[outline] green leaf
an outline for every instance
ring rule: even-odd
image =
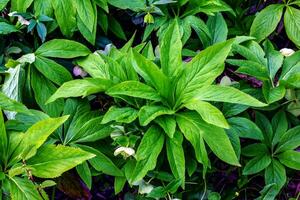
[[[183,139],[182,133],[177,131],[172,139],[168,138],[166,138],[166,142],[167,156],[171,170],[173,174],[176,179],[180,179],[182,184],[182,187],[184,187],[185,183],[185,159],[183,147],[182,145]]]
[[[76,6],[73,1],[74,0],[53,0],[52,3],[56,20],[59,26],[61,31],[65,36],[70,37],[73,35],[74,30],[76,26]]]
[[[59,116],[63,110],[64,106],[64,101],[60,99],[52,103],[45,105],[45,104],[49,97],[54,94],[57,89],[57,87],[51,82],[42,75],[35,70],[32,70],[31,77],[31,85],[34,92],[35,99],[37,103],[43,111],[50,115],[50,116],[55,117]]]
[[[245,166],[243,170],[243,175],[249,175],[257,173],[263,170],[269,166],[272,160],[270,156],[270,155],[263,154],[262,156],[256,157],[250,160]]]
[[[8,139],[5,126],[4,122],[3,113],[2,115],[2,111],[0,108],[0,151],[2,152],[0,156],[0,160],[3,162],[5,162],[7,154],[8,140]]]
[[[272,33],[276,28],[282,16],[284,5],[280,4],[272,4],[265,8],[260,12],[258,14],[255,18],[251,27],[250,32],[250,36],[252,36],[256,38],[258,42],[262,41],[264,39]]]
[[[104,61],[99,55],[93,53],[86,56],[88,57],[82,58],[76,61],[76,64],[82,67],[91,77],[96,78],[102,78],[106,79],[109,78],[109,74]]]
[[[36,187],[29,179],[16,177],[10,177],[9,180],[10,189],[11,195],[11,199],[14,200],[43,200],[43,199],[40,195]]]
[[[0,11],[3,10],[9,1],[10,0],[0,0]]]
[[[107,122],[115,121],[121,123],[130,123],[134,121],[138,116],[138,112],[136,109],[129,107],[124,107],[120,108],[113,106],[109,108],[109,109],[105,114],[103,118],[101,123],[104,124],[109,123]]]
[[[85,161],[81,164],[76,166],[76,170],[81,179],[82,179],[88,188],[91,189],[92,185],[92,178],[91,171],[87,162]]]
[[[280,100],[283,98],[286,92],[286,90],[284,86],[282,85],[280,85],[276,87],[271,86],[270,82],[264,82],[262,90],[263,92],[263,94],[268,104],[270,104]]]
[[[109,30],[113,33],[118,37],[123,40],[127,40],[126,36],[121,25],[113,16],[109,16],[108,21],[109,19],[109,27],[108,25]]]
[[[29,8],[33,1],[34,0],[12,0],[11,3],[11,10],[13,11],[22,12],[26,12],[27,8]]]
[[[284,16],[284,21],[285,29],[289,39],[294,42],[297,46],[300,46],[300,21],[300,10],[292,7],[291,6],[287,6],[287,9]]]
[[[90,50],[85,46],[77,42],[69,40],[63,39],[54,39],[52,40],[47,42],[42,45],[36,50],[35,54],[38,56],[48,57],[61,58],[73,58],[82,56],[86,56],[90,54]]]
[[[176,121],[173,115],[165,115],[157,117],[154,121],[161,127],[170,138],[173,138],[174,135],[176,130]]]
[[[22,113],[28,113],[29,111],[24,105],[16,101],[9,98],[4,94],[1,91],[0,93],[0,108],[3,110],[14,111]]]
[[[130,179],[129,182],[132,183],[136,182],[142,179],[147,173],[149,171],[154,169],[156,165],[157,159],[163,147],[164,141],[164,134],[163,134],[161,129],[155,126],[151,126],[148,130],[143,137],[136,154],[136,158],[137,162]]]
[[[118,177],[115,177],[114,185],[115,195],[116,195],[122,191],[123,191],[123,189],[126,183],[126,178],[124,177],[118,176],[120,177],[116,176]]]
[[[221,13],[218,13],[213,16],[209,16],[207,23],[207,27],[208,26],[212,36],[212,44],[219,43],[217,42],[222,42],[226,41],[228,32],[228,30],[226,22],[223,17]]]
[[[80,164],[84,161],[95,157],[95,155],[91,153],[86,152],[78,148],[71,147],[67,147],[62,145],[54,146],[56,145],[45,145],[40,148],[39,149],[36,154],[32,157],[26,162],[27,166],[31,171],[34,176],[42,178],[54,178],[59,176],[63,173],[71,169]]]
[[[59,127],[68,119],[68,115],[63,117],[55,118],[50,118],[43,120],[40,121],[36,123],[27,130],[24,136],[25,136],[21,142],[18,146],[14,153],[14,155],[18,155],[20,158],[27,159],[31,157],[35,154],[37,149],[42,145],[43,145],[47,138]]]
[[[255,115],[256,115],[255,120],[256,125],[260,128],[264,136],[264,142],[270,146],[272,145],[272,142],[274,134],[272,128],[270,121],[262,114],[258,112],[256,112]]]
[[[96,5],[94,1],[86,0],[80,1],[82,0],[78,0],[76,1],[77,13],[77,25],[79,30],[86,40],[90,42],[90,43],[94,45],[95,44],[97,28],[97,10]]]
[[[40,72],[47,78],[53,82],[58,85],[62,85],[65,82],[72,80],[72,76],[69,71],[59,64],[51,60],[41,56],[36,56],[36,58],[34,64],[37,70]]]
[[[6,35],[14,32],[18,32],[19,30],[13,25],[9,24],[5,22],[0,22],[0,35]]]
[[[229,40],[226,42],[220,43],[207,48],[199,53],[193,60],[186,64],[185,70],[184,70],[180,80],[178,82],[176,90],[176,95],[178,99],[177,101],[177,105],[181,103],[182,98],[184,99],[188,94],[198,89],[204,85],[211,84],[215,79],[215,78],[219,76],[223,70],[223,64],[231,49],[232,43],[233,45],[234,40]]]
[[[36,16],[44,15],[47,16],[52,17],[53,15],[53,13],[52,0],[34,0],[34,12]]]
[[[144,0],[133,0],[129,1],[117,0],[108,0],[108,3],[118,8],[125,9],[130,9],[134,11],[139,11],[145,8],[146,5],[145,4]]]
[[[259,157],[264,155],[268,153],[269,149],[268,148],[265,144],[261,143],[253,143],[255,144],[251,144],[247,146],[242,149],[242,155],[249,157]]]
[[[86,122],[76,121],[75,123],[81,124],[81,126],[79,127],[74,127],[73,131],[69,132],[73,135],[69,135],[72,137],[68,140],[68,143],[72,141],[73,142],[81,143],[86,142],[91,142],[106,138],[106,137],[110,136],[110,134],[115,130],[111,126],[102,124],[100,123],[102,120],[102,115],[101,117],[97,117],[93,118]]]
[[[77,146],[85,151],[89,152],[97,156],[89,160],[89,162],[93,167],[95,169],[100,172],[102,172],[108,175],[115,176],[123,176],[123,172],[105,155],[99,151],[91,147],[83,145],[78,145],[77,143],[76,147]]]
[[[196,135],[200,134],[200,138],[203,138],[215,155],[225,162],[234,165],[238,166],[240,165],[233,148],[228,137],[223,129],[213,125],[209,124],[202,120],[199,114],[195,112],[184,112],[186,113],[181,113],[177,115],[177,122],[181,131],[183,132],[185,136],[193,145],[196,151],[202,150],[199,152],[201,156],[205,156],[205,152],[199,146],[199,139]],[[226,154],[223,153],[226,152]],[[197,151],[196,154],[197,156]]]
[[[233,103],[251,106],[258,107],[263,107],[267,105],[263,103],[249,95],[235,88],[226,86],[214,85],[208,85],[210,86],[205,86],[193,92],[191,96],[195,99],[205,101],[211,101],[222,102]],[[192,95],[195,94],[194,96]]]
[[[169,97],[172,90],[170,85],[170,81],[168,77],[159,69],[157,65],[134,50],[132,52],[131,50],[131,55],[132,63],[131,63],[135,70],[139,75],[143,77],[146,82],[151,85],[158,91],[161,96],[167,98]]]
[[[250,120],[246,118],[240,117],[233,117],[227,120],[230,126],[230,129],[228,129],[228,132],[237,135],[242,138],[246,138],[258,140],[263,140],[264,138],[263,134],[259,128],[258,129],[257,125]]]
[[[38,22],[36,27],[38,34],[38,35],[40,38],[42,42],[44,42],[46,38],[47,33],[47,29],[44,23]]]
[[[195,100],[197,101],[190,101],[183,105],[188,109],[197,111],[201,116],[204,121],[210,124],[224,128],[229,128],[229,126],[225,118],[220,110],[214,106],[209,103],[199,100]]]
[[[157,117],[159,116],[166,115],[171,115],[175,113],[175,111],[169,109],[163,106],[160,106],[150,105],[148,106],[144,106],[140,109],[139,114],[139,121],[142,126],[146,126],[147,125]]]
[[[291,150],[289,150],[282,153],[277,156],[281,163],[286,166],[292,169],[296,170],[300,170],[300,152],[295,151]]]
[[[280,137],[277,149],[276,148],[276,152],[283,152],[288,150],[292,150],[295,149],[300,146],[300,126],[298,126],[291,129],[290,129]]]
[[[273,146],[277,144],[278,142],[282,140],[282,136],[285,135],[286,135],[286,131],[288,130],[288,123],[285,112],[281,111],[280,111],[276,113],[274,117],[273,117],[271,122],[274,135],[273,137],[272,144]],[[290,135],[290,134],[291,133],[287,134]],[[292,133],[291,135],[293,135]],[[300,129],[299,130],[300,132]],[[300,143],[299,144],[300,146]]]
[[[127,81],[120,83],[110,88],[106,91],[106,94],[111,95],[109,96],[117,97],[121,95],[129,96],[131,97],[135,97],[139,98],[152,100],[156,101],[160,101],[162,99],[161,98],[156,90],[151,87],[147,85],[137,81]]]
[[[79,79],[70,81],[65,83],[50,97],[46,103],[47,104],[53,102],[59,98],[76,97],[82,96],[85,97],[91,94],[92,94],[105,91],[113,84],[108,80],[99,78],[92,79],[94,78],[88,78],[84,79]]]
[[[174,20],[169,26],[167,30],[163,36],[160,42],[160,54],[161,66],[163,73],[169,77],[175,76],[181,71],[182,59],[181,53],[182,49],[182,46],[181,37],[177,20]]]
[[[279,190],[283,187],[286,182],[286,174],[285,167],[278,161],[274,159],[273,159],[270,165],[266,168],[265,173],[265,181],[267,185],[269,184],[276,183],[277,187],[278,191]]]

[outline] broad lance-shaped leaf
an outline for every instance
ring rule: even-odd
[[[16,101],[9,98],[4,94],[1,91],[0,94],[0,108],[2,108],[2,110],[14,111],[24,113],[28,113],[29,111],[24,105]]]
[[[258,156],[250,160],[245,166],[243,170],[243,175],[248,175],[257,173],[263,170],[269,166],[272,160],[270,156],[270,155],[263,153],[265,152],[260,152],[262,153]]]
[[[200,134],[200,135],[208,145],[214,154],[222,160],[232,165],[240,166],[239,162],[233,148],[231,143],[223,128],[222,128],[209,124],[202,120],[199,114],[195,112],[185,112],[177,115],[177,121],[181,131],[182,131],[189,141],[196,139],[196,138],[191,137],[191,134]],[[199,151],[198,148],[194,150]],[[192,144],[196,142],[194,141]]]
[[[71,169],[80,164],[84,161],[95,157],[95,155],[91,153],[82,150],[78,148],[64,146],[62,145],[54,146],[56,145],[44,145],[37,151],[36,155],[27,160],[26,164],[26,168],[29,168],[34,176],[42,178],[54,178],[59,176],[63,173]]]
[[[101,123],[104,124],[109,123],[107,122],[115,121],[121,123],[130,123],[134,121],[138,116],[138,111],[135,109],[130,107],[126,107],[118,108],[114,106],[113,106],[109,108],[109,109],[105,114],[103,118]]]
[[[112,176],[124,176],[123,171],[118,168],[111,160],[110,158],[109,158],[104,154],[96,149],[93,148],[88,146],[76,144],[76,146],[83,150],[91,153],[97,156],[89,160],[89,162],[95,170],[99,171]]]
[[[135,167],[132,173],[131,178],[128,182],[133,183],[139,181],[144,178],[144,177],[147,173],[149,171],[154,169],[156,165],[157,159],[163,147],[164,141],[164,137],[165,139],[163,132],[159,127],[153,126],[148,129],[148,130],[143,137],[136,154],[136,158],[137,162]]]
[[[282,136],[279,141],[278,146],[276,150],[276,152],[281,152],[289,150],[291,150],[295,149],[300,146],[300,125],[289,130],[285,133]]]
[[[132,65],[137,73],[141,76],[142,76],[145,81],[156,89],[162,97],[167,98],[171,95],[172,87],[171,87],[169,78],[165,75],[153,61],[147,59],[143,56],[134,50],[132,50],[131,53]]]
[[[277,184],[278,191],[279,190],[283,187],[286,182],[286,172],[285,168],[280,162],[275,159],[273,159],[270,165],[266,168],[265,173],[265,180],[266,184],[270,184],[275,183]]]
[[[198,99],[204,101],[209,101],[222,102],[233,103],[251,106],[256,107],[263,107],[267,105],[268,104],[263,103],[249,95],[235,88],[226,86],[214,85],[208,85],[210,86],[205,86],[195,91],[185,98],[184,101],[185,101],[191,98],[196,99]]]
[[[89,49],[85,46],[80,43],[74,41],[63,39],[54,39],[52,40],[47,42],[42,45],[36,50],[35,54],[38,56],[48,57],[61,58],[73,58],[82,56],[86,56],[91,53]]]
[[[10,178],[5,180],[8,180],[10,188],[11,199],[14,200],[43,200],[36,187],[29,179],[17,177],[8,177]]]
[[[279,161],[284,165],[292,169],[299,170],[300,170],[300,152],[291,150],[288,150],[278,155]]]
[[[183,140],[183,137],[181,132],[177,131],[172,139],[168,138],[167,137],[166,142],[167,156],[171,170],[176,179],[180,179],[182,183],[183,188],[185,184],[185,159],[184,152],[182,144]]]
[[[195,101],[191,101],[183,105],[188,109],[197,111],[201,116],[204,121],[210,124],[224,128],[229,128],[229,126],[225,118],[220,110],[214,106],[207,102],[206,102],[199,100],[193,100]]]
[[[286,11],[284,15],[284,23],[286,32],[290,40],[292,40],[299,48],[300,44],[300,37],[299,39],[300,33],[300,10],[292,7],[293,6],[288,6]]]
[[[13,11],[22,12],[20,13],[26,12],[27,8],[29,8],[33,1],[34,0],[12,0],[11,3],[11,10]]]
[[[165,115],[157,117],[154,121],[161,127],[170,138],[173,138],[174,135],[176,130],[176,121],[174,115]]]
[[[182,52],[182,46],[181,37],[177,20],[174,20],[170,25],[165,33],[164,33],[162,38],[160,42],[160,52],[161,66],[163,73],[169,77],[176,76],[181,69],[182,61],[181,50]]]
[[[24,138],[21,142],[17,148],[14,153],[15,157],[18,156],[23,159],[27,159],[31,157],[35,154],[37,149],[42,145],[43,145],[46,140],[49,136],[52,133],[59,127],[67,120],[69,116],[62,116],[64,117],[54,118],[50,118],[40,121],[36,123],[27,130],[24,136]]]
[[[65,36],[70,37],[72,36],[74,31],[74,27],[76,27],[76,7],[73,0],[52,0],[51,2],[54,10],[55,20],[56,18],[57,23],[59,26],[61,31]]]
[[[221,74],[224,68],[224,62],[230,51],[234,41],[233,39],[225,42],[214,45],[207,48],[199,53],[191,62],[187,63],[184,71],[178,82],[176,90],[176,96],[178,99],[175,105],[179,106],[182,102],[182,98],[183,100],[188,94],[205,85],[212,84],[216,77],[217,77]]]
[[[62,85],[65,82],[72,80],[72,76],[68,70],[61,65],[51,60],[41,56],[36,56],[34,64],[37,70],[40,72],[47,78],[58,85]]]
[[[149,86],[140,82],[136,81],[126,81],[121,83],[120,83],[110,88],[106,91],[106,95],[107,94],[114,97],[118,97],[122,95],[139,98],[152,100],[156,101],[160,101],[161,99],[158,92],[156,90]]]
[[[256,38],[258,42],[262,41],[264,39],[272,33],[276,28],[282,16],[284,5],[280,4],[272,4],[267,7],[260,12],[259,13],[255,18],[252,24],[250,31],[250,36],[252,36]]]
[[[91,94],[92,94],[105,91],[109,88],[111,87],[112,83],[110,80],[98,78],[88,78],[84,79],[79,79],[70,81],[65,83],[50,97],[46,103],[47,104],[53,102],[57,99],[62,98],[73,97],[77,97],[81,96],[85,97]]]
[[[169,109],[163,106],[160,106],[150,105],[148,106],[144,106],[140,109],[139,114],[139,121],[142,126],[146,126],[147,125],[153,120],[157,117],[159,116],[166,115],[170,115],[175,113],[175,111]]]

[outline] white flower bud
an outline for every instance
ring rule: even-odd
[[[121,147],[117,148],[114,152],[114,156],[116,156],[120,154],[126,158],[127,158],[134,155],[135,154],[135,150],[133,148],[125,147]]]
[[[296,52],[292,49],[286,48],[284,48],[280,50],[280,52],[283,56],[288,57],[294,54]]]

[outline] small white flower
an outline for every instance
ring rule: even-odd
[[[75,66],[73,69],[73,74],[76,76],[81,76],[82,78],[86,76],[87,76],[87,72],[86,72],[81,68],[79,66]]]
[[[18,16],[18,21],[23,25],[24,25],[28,26],[30,23],[30,22],[21,16]]]
[[[14,11],[10,13],[7,15],[11,17],[13,16],[18,12]]]
[[[104,49],[105,50],[99,50],[99,53],[104,55],[108,55],[110,52],[113,46],[113,44],[109,43],[111,44],[107,44]]]
[[[114,156],[116,156],[120,154],[126,158],[127,158],[134,155],[135,154],[135,150],[133,148],[125,147],[121,147],[117,148],[114,152]]]
[[[296,52],[292,49],[286,48],[284,48],[280,50],[280,52],[283,56],[288,57],[294,54]]]

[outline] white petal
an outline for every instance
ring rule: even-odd
[[[286,48],[284,48],[280,50],[280,52],[283,56],[287,57],[292,55],[296,52],[292,49]]]

